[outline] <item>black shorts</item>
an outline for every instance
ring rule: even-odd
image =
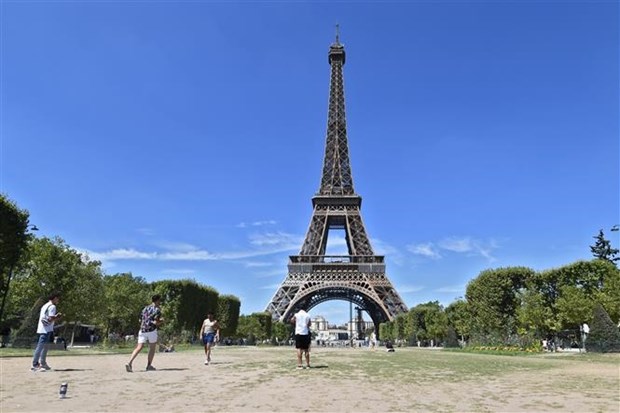
[[[310,344],[311,340],[311,336],[310,334],[304,335],[296,334],[295,337],[295,348],[305,350],[309,349]]]

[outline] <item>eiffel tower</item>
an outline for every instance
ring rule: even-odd
[[[349,155],[346,125],[343,77],[343,66],[345,62],[345,51],[337,32],[335,42],[329,47],[328,60],[331,67],[331,76],[326,144],[320,190],[312,199],[313,214],[300,254],[289,257],[288,274],[268,305],[266,309],[276,320],[285,321],[300,309],[309,310],[321,303],[332,300],[345,300],[357,306],[358,315],[363,309],[369,314],[377,331],[380,323],[393,320],[396,315],[406,312],[407,308],[385,273],[384,256],[374,255],[360,212],[362,198],[354,190]],[[348,253],[344,256],[325,255],[329,229],[344,230]]]

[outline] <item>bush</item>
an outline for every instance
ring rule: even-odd
[[[586,349],[587,351],[598,352],[620,352],[620,332],[600,303],[597,303],[594,307],[592,325],[588,336],[585,343]]]
[[[460,347],[458,339],[455,330],[452,326],[449,326],[447,331],[445,345],[446,348],[458,348]]]

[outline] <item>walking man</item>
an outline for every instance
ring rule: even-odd
[[[157,294],[152,296],[152,304],[144,307],[140,315],[140,330],[136,347],[133,351],[129,363],[125,366],[127,372],[132,372],[132,363],[142,349],[145,343],[149,343],[149,348],[146,371],[152,371],[156,370],[152,363],[156,349],[156,345],[158,340],[158,328],[164,321],[160,310],[161,296]]]
[[[310,348],[311,336],[310,332],[311,318],[309,314],[301,308],[291,319],[291,324],[295,325],[295,343],[297,354],[298,369],[303,369],[302,360],[302,354],[305,354],[306,366],[310,369]]]
[[[31,371],[44,371],[49,370],[52,368],[47,364],[46,359],[50,344],[53,340],[54,336],[54,325],[56,320],[62,317],[62,313],[58,312],[56,306],[58,304],[60,297],[60,293],[51,293],[48,298],[48,302],[41,307],[37,329],[38,341],[33,356]]]
[[[203,344],[205,349],[205,354],[206,358],[204,364],[208,366],[211,361],[211,351],[212,347],[215,343],[219,341],[220,329],[218,321],[214,319],[214,315],[212,313],[208,313],[206,319],[204,320],[199,334],[202,339]]]

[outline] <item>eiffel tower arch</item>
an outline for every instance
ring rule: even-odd
[[[396,315],[408,311],[406,306],[386,275],[384,256],[375,255],[365,228],[360,211],[362,199],[354,190],[349,155],[345,111],[343,68],[345,61],[345,51],[336,34],[336,42],[329,47],[328,60],[331,67],[331,74],[326,143],[320,189],[312,199],[313,213],[300,253],[289,257],[288,274],[266,308],[273,318],[282,321],[287,320],[299,309],[309,310],[321,303],[332,300],[345,300],[366,311],[378,329],[379,323],[393,320]],[[344,230],[349,255],[325,255],[330,228]]]

